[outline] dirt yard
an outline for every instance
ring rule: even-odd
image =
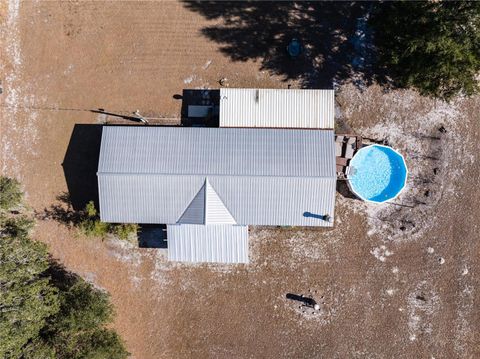
[[[414,91],[384,91],[380,86],[342,81],[337,88],[337,122],[368,138],[386,141],[405,155],[410,172],[407,188],[395,204],[368,205],[344,195],[341,187],[337,196],[335,226],[332,230],[293,228],[251,228],[251,262],[248,266],[188,265],[167,262],[162,249],[145,249],[117,240],[102,241],[83,238],[54,219],[39,220],[34,237],[49,244],[53,256],[92,283],[110,292],[117,314],[115,326],[126,341],[133,358],[480,358],[479,272],[480,268],[480,192],[476,188],[480,182],[480,98],[458,99],[449,104],[419,97]],[[24,184],[28,202],[38,214],[61,203],[57,197],[85,181],[80,170],[78,179],[67,179],[66,155],[75,126],[118,122],[119,118],[90,111],[101,108],[116,114],[128,115],[137,110],[160,121],[179,123],[182,90],[219,87],[219,79],[226,78],[229,87],[291,87],[319,86],[321,77],[347,76],[333,65],[345,54],[364,51],[355,41],[354,28],[344,27],[344,34],[335,30],[346,23],[332,21],[324,28],[308,23],[314,15],[283,2],[278,12],[268,12],[268,3],[253,11],[225,5],[224,14],[214,7],[171,2],[61,2],[4,0],[0,3],[1,41],[0,73],[1,173],[16,177]],[[337,60],[318,55],[326,49],[307,44],[307,56],[315,60],[302,62],[300,71],[290,71],[296,63],[277,63],[269,46],[281,44],[289,34],[272,33],[270,38],[261,32],[278,31],[273,16],[279,16],[278,29],[290,26],[298,31],[338,34],[329,43]],[[288,293],[311,295],[322,305],[320,311],[314,313],[285,298]],[[88,153],[96,142],[81,131],[75,152]],[[279,12],[289,5],[292,23],[284,24]],[[341,10],[355,12],[343,4]],[[241,16],[254,16],[251,22]]]

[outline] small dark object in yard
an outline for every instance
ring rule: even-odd
[[[447,132],[446,128],[442,125],[438,130],[442,133],[446,133]]]
[[[302,52],[303,51],[303,47],[299,39],[297,38],[292,38],[288,45],[287,46],[287,52],[292,59],[294,59],[298,57]]]
[[[405,226],[401,226],[400,229],[401,231],[405,231],[406,229],[406,227]]]
[[[439,168],[434,168],[433,171],[433,172],[436,176],[440,171]]]
[[[306,306],[314,308],[317,303],[316,302],[313,298],[307,297],[302,296],[304,295],[298,295],[290,293],[287,293],[285,298],[303,303],[303,306]]]
[[[421,301],[426,302],[426,298],[422,295],[418,295],[417,294],[416,299]]]
[[[427,190],[424,192],[424,196],[427,197],[431,196],[430,195],[430,191],[428,190]]]

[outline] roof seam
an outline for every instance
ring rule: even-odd
[[[336,175],[335,173],[330,176],[293,176],[271,175],[251,175],[233,174],[229,175],[221,174],[208,174],[196,173],[192,174],[178,173],[158,173],[136,172],[97,172],[97,176],[123,176],[121,175],[130,176],[141,176],[145,175],[152,176],[194,176],[217,177],[248,177],[271,178],[303,178],[336,179]]]

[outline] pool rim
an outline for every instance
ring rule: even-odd
[[[349,176],[347,174],[347,183],[350,190],[353,194],[363,201],[376,204],[381,204],[396,199],[402,192],[406,186],[408,176],[409,172],[406,163],[405,158],[400,152],[393,148],[394,147],[378,144],[371,144],[363,147],[358,150],[355,154],[350,161],[351,162],[359,152],[365,149],[369,149],[371,147],[383,147],[393,151],[399,155],[402,159],[404,164],[405,170],[405,177],[404,182],[401,188],[395,196],[384,201],[373,201],[365,198],[357,193],[353,188],[351,184]]]

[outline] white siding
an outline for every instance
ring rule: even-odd
[[[168,251],[168,259],[172,261],[193,262],[240,263],[248,263],[248,226],[226,225],[184,225],[167,225]]]
[[[289,89],[247,89],[221,88],[220,93],[220,110],[219,119],[220,127],[249,127],[272,128],[295,128],[328,129],[334,129],[334,90],[311,90]]]

